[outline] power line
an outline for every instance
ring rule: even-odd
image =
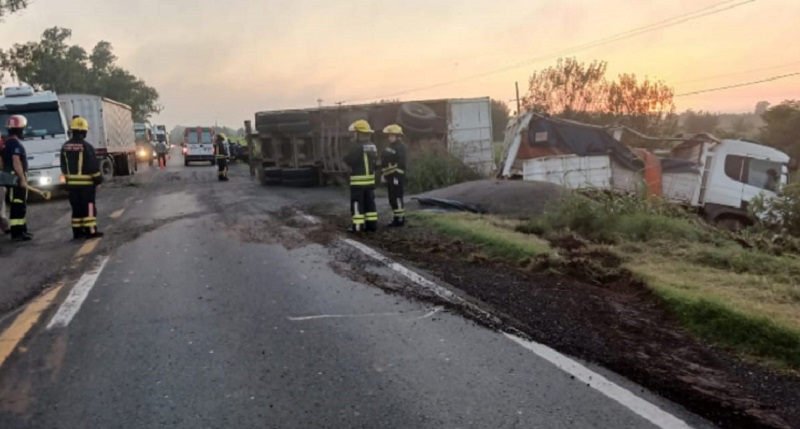
[[[704,77],[696,79],[689,80],[672,83],[674,85],[679,85],[689,83],[699,82],[711,80],[724,77],[737,76],[757,72],[773,70],[783,68],[800,64],[800,60],[796,62],[788,63],[781,65],[749,70]]]
[[[666,28],[708,16],[724,12],[757,1],[755,0],[728,0],[690,12],[679,15],[660,21],[612,35],[601,39],[530,59],[500,68],[430,85],[378,96],[359,98],[346,101],[348,103],[395,97],[411,93],[450,85],[507,71],[564,55],[578,52],[587,49],[623,40],[660,29]],[[740,2],[728,6],[735,1]]]
[[[800,72],[793,72],[795,73],[786,74],[749,82],[708,89],[694,91],[675,95],[674,97],[681,97],[695,95],[709,92],[713,92],[748,86],[764,83],[770,82],[795,76],[800,76]]]

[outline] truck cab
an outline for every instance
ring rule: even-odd
[[[27,153],[29,169],[29,183],[33,186],[43,188],[53,188],[63,184],[60,167],[60,149],[67,139],[67,124],[56,93],[49,91],[35,91],[31,86],[18,86],[16,87],[6,87],[0,100],[0,121],[4,124],[9,116],[17,114],[24,115],[28,121],[28,126],[24,131],[23,144]]]
[[[716,144],[707,144],[703,152],[703,172],[698,201],[708,219],[716,223],[723,223],[732,227],[741,227],[749,222],[748,204],[759,195],[769,197],[776,196],[778,189],[789,182],[789,165],[790,157],[782,151],[752,142],[736,140],[723,140]]]
[[[187,128],[184,132],[184,144],[185,146],[184,161],[186,167],[192,162],[210,162],[212,166],[216,163],[214,150],[215,130],[210,127],[197,127],[195,128]]]
[[[151,166],[153,165],[155,157],[154,138],[152,131],[145,123],[134,123],[134,133],[136,145],[136,157],[138,162],[147,162]]]

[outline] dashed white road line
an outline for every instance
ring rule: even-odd
[[[95,269],[84,274],[76,284],[49,323],[46,328],[47,330],[55,328],[66,327],[77,313],[102,272],[103,269],[108,261],[108,257],[104,257]]]
[[[607,397],[617,402],[658,427],[664,429],[692,429],[684,421],[668,413],[657,406],[637,396],[630,391],[614,383],[601,375],[596,373],[574,360],[545,345],[524,339],[512,334],[503,332],[506,337],[567,373],[590,386]],[[370,257],[379,261],[417,284],[430,290],[439,296],[449,301],[461,300],[458,296],[444,287],[440,286],[363,244],[350,239],[343,239],[343,241]]]

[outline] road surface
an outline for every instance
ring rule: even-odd
[[[95,243],[70,243],[66,201],[32,205],[31,224],[38,233],[30,247],[0,242],[0,265],[13,275],[1,283],[6,314],[0,323],[8,355],[0,368],[0,428],[643,428],[712,427],[708,423],[620,378],[588,365],[584,370],[560,370],[561,356],[542,358],[542,350],[476,324],[437,305],[384,291],[387,283],[414,282],[377,262],[338,238],[341,231],[321,230],[302,210],[308,205],[346,202],[346,195],[338,189],[265,189],[252,182],[245,166],[234,166],[229,183],[218,183],[210,166],[185,166],[177,154],[165,170],[144,169],[133,181],[119,181],[100,190],[100,225],[108,235]],[[602,374],[614,388],[598,386]]]

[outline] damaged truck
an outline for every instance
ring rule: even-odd
[[[375,142],[380,148],[387,143],[381,131],[385,126],[397,123],[403,127],[406,143],[412,156],[415,150],[426,146],[444,148],[483,176],[488,176],[495,169],[492,146],[492,128],[490,98],[451,99],[409,102],[385,102],[362,105],[346,105],[294,110],[263,111],[255,114],[255,123],[244,121],[250,155],[250,171],[265,185],[279,185],[291,187],[311,187],[334,183],[347,183],[348,170],[342,159],[352,146],[351,134],[348,130],[349,125],[359,119],[367,120],[375,131]]]
[[[754,219],[748,210],[749,203],[759,195],[770,197],[789,181],[790,156],[779,150],[750,141],[715,138],[707,133],[684,138],[651,138],[624,127],[603,127],[552,118],[529,112],[513,119],[507,128],[501,165],[497,174],[501,178],[555,183],[570,189],[594,188],[623,193],[652,195],[695,209],[709,222],[730,229],[739,229],[753,223]],[[634,133],[639,140],[667,142],[670,149],[660,156],[648,149],[634,147],[622,143],[624,132]]]

